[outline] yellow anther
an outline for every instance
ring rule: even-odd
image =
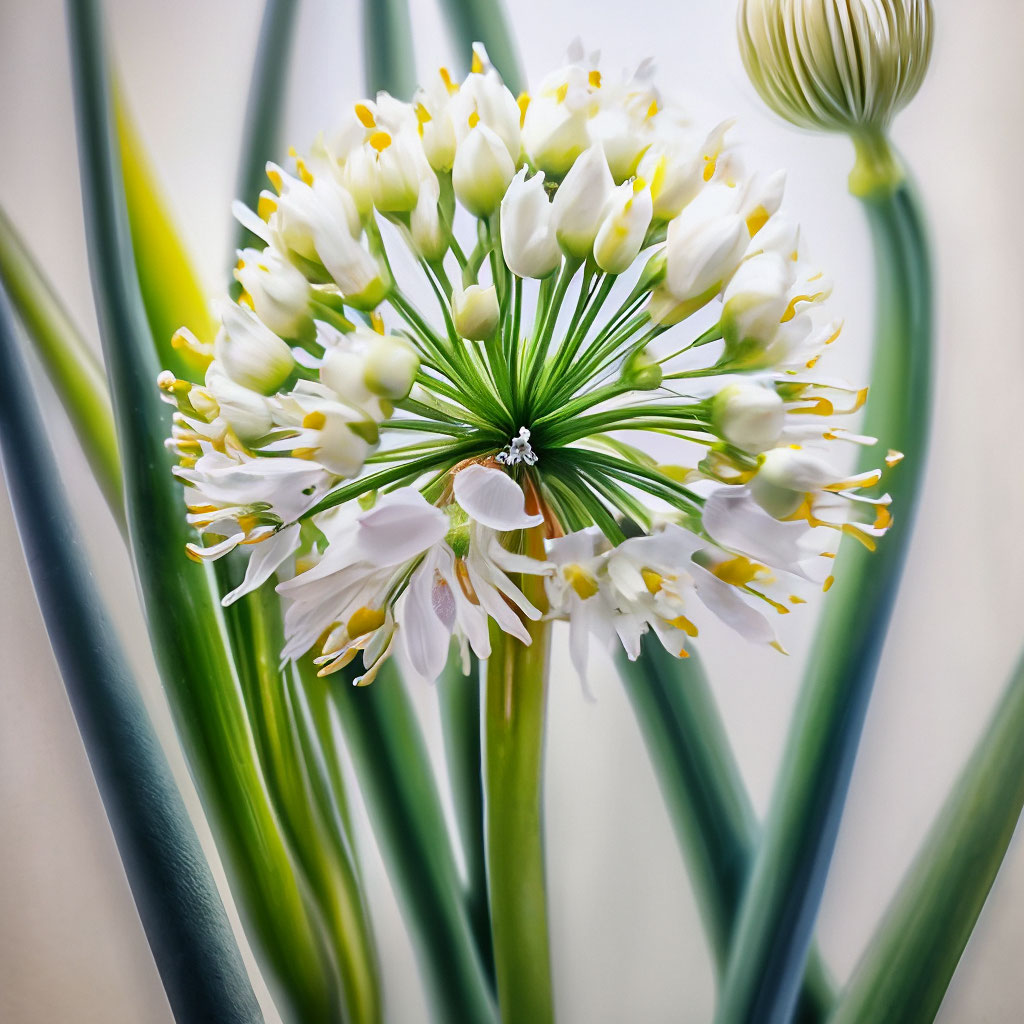
[[[641,570],[641,574],[648,591],[652,594],[657,594],[662,586],[664,578],[658,573],[652,570],[646,568]]]
[[[556,91],[556,98],[559,103],[564,102],[567,95],[569,86],[567,81],[561,85],[560,85]]]
[[[652,100],[647,110],[645,115],[647,118],[651,118],[657,114],[659,110],[658,104],[656,100]]]
[[[480,119],[478,112],[474,110],[468,117],[468,127],[473,128],[479,123]]]
[[[823,416],[823,417],[832,416],[835,412],[834,406],[832,402],[822,397],[808,399],[812,404],[791,409],[790,413],[797,414]]]
[[[374,609],[363,607],[353,613],[348,622],[347,629],[350,638],[355,638],[363,636],[374,631],[384,624],[386,616],[383,609]]]
[[[650,188],[653,197],[659,196],[663,188],[665,177],[667,172],[668,162],[667,157],[663,155],[656,162],[654,172],[652,176]]]
[[[276,210],[278,206],[277,200],[268,193],[265,192],[260,195],[257,206],[257,214],[262,220],[267,221]]]
[[[520,112],[520,128],[524,125],[527,110],[531,101],[530,93],[523,92],[518,95],[516,102]]]
[[[790,595],[789,600],[794,605],[801,605],[807,603],[805,600],[797,595]]]
[[[793,298],[782,317],[780,322],[784,324],[790,322],[796,315],[798,305],[802,302],[812,302],[817,301],[824,297],[824,293],[820,292],[807,295],[798,295]]]
[[[599,585],[594,576],[581,566],[577,564],[566,567],[564,571],[567,582],[581,599],[586,600],[596,595],[599,591]]]
[[[892,523],[892,516],[891,512],[887,506],[882,505],[878,507],[876,517],[873,525],[875,529],[887,529]]]
[[[904,458],[904,454],[896,450],[890,449],[885,458],[885,462],[888,467],[891,468],[899,464]]]
[[[377,333],[381,335],[385,334],[385,330],[383,318],[379,311],[373,310],[370,314],[370,320],[372,329]]]
[[[457,92],[459,87],[452,80],[449,70],[445,67],[439,67],[439,74],[446,89],[449,94],[453,94]]]
[[[823,586],[823,592],[827,593],[832,587],[835,582],[835,577],[830,575],[825,579]]]
[[[391,135],[383,131],[376,131],[367,139],[371,147],[380,153],[391,145],[392,141]]]
[[[729,585],[741,587],[746,586],[759,576],[764,567],[743,556],[736,556],[713,567],[710,571],[718,578]]]
[[[875,539],[854,524],[846,523],[841,527],[842,533],[852,537],[858,541],[869,551],[873,552],[878,548]]]
[[[471,65],[471,73],[482,73],[484,69],[482,60],[478,52],[474,47]]]
[[[302,421],[302,427],[306,429],[317,430],[322,430],[326,424],[326,417],[324,413],[318,410],[314,410],[306,415]]]
[[[282,192],[283,184],[283,180],[280,172],[277,167],[268,166],[266,173],[268,178],[278,193]]]
[[[376,127],[374,115],[367,105],[361,103],[357,103],[354,108],[355,114],[362,125],[367,129]]]
[[[704,157],[705,163],[703,178],[705,182],[709,182],[714,175],[717,167],[717,155],[706,154]]]
[[[237,517],[237,521],[240,529],[247,534],[251,531],[258,525],[259,521],[256,515],[252,514],[244,514]]]
[[[314,181],[314,177],[303,160],[300,158],[296,158],[296,168],[300,178],[307,186],[312,186]]]
[[[632,187],[634,195],[642,191],[647,187],[647,183],[645,179],[639,176],[634,179]]]
[[[766,208],[761,204],[749,215],[746,221],[746,225],[751,238],[755,235],[762,229],[769,219],[770,215]]]
[[[668,620],[668,624],[673,627],[682,631],[691,638],[696,638],[698,635],[698,629],[689,619],[681,615],[671,620]]]
[[[418,102],[415,107],[415,111],[418,122],[422,125],[432,120],[432,116],[425,106],[420,102]]]
[[[589,72],[588,77],[588,82],[590,86],[596,89],[601,87],[602,83],[601,74],[599,70],[595,69]]]

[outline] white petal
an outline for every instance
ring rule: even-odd
[[[419,492],[412,488],[404,488],[382,498],[374,508],[359,517],[357,543],[363,558],[378,565],[396,565],[414,557],[444,538],[449,526],[448,518],[442,511],[428,503]]]
[[[525,510],[525,497],[519,485],[503,471],[474,464],[456,474],[454,482],[454,495],[456,500],[472,519],[488,527],[501,531],[523,529],[539,525],[544,521],[541,515],[529,516]]]
[[[776,568],[792,572],[799,572],[798,564],[804,555],[800,548],[800,539],[807,531],[805,524],[780,522],[763,510],[750,496],[746,488],[722,487],[710,493],[703,510],[702,521],[712,539],[723,548],[747,555],[753,559]]]
[[[294,524],[253,547],[242,584],[222,598],[222,605],[226,607],[244,595],[253,591],[263,584],[273,573],[295,550],[299,543],[300,535],[300,524]]]

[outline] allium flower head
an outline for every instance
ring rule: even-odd
[[[489,655],[494,627],[528,644],[527,622],[545,616],[570,620],[573,656],[583,674],[589,637],[617,637],[632,658],[649,632],[680,657],[709,613],[756,642],[777,644],[771,620],[804,601],[801,592],[825,579],[841,534],[872,547],[889,525],[888,498],[865,495],[882,473],[849,477],[826,456],[842,442],[873,444],[840,425],[864,403],[865,390],[821,374],[818,360],[839,335],[839,324],[819,315],[831,291],[828,279],[804,258],[798,230],[782,213],[782,175],[748,174],[729,138],[731,123],[699,130],[654,88],[650,65],[617,78],[577,46],[534,95],[512,96],[478,46],[470,75],[459,85],[443,68],[409,105],[384,94],[353,104],[342,125],[288,170],[268,164],[270,184],[255,212],[236,205],[237,216],[266,246],[239,253],[240,300],[223,307],[221,332],[211,345],[178,335],[210,362],[202,383],[161,375],[159,385],[176,408],[172,438],[196,539],[188,553],[199,560],[248,551],[247,577],[227,602],[277,576],[285,604],[286,658],[313,653],[325,674],[361,658],[366,683],[396,648],[427,678],[441,671],[452,637],[482,658]]]

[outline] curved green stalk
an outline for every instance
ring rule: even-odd
[[[250,84],[244,119],[244,132],[239,161],[236,198],[252,209],[256,209],[259,195],[267,183],[265,172],[266,162],[279,156],[280,126],[286,95],[286,74],[299,0],[266,0]],[[240,225],[235,232],[229,263],[235,263],[235,250],[251,245],[262,246],[262,242]]]
[[[954,972],[992,886],[1024,806],[1024,664],[1022,658],[991,719],[854,972],[829,1024],[929,1024],[934,1020]]]
[[[717,971],[724,972],[738,911],[757,847],[760,829],[732,752],[700,659],[691,647],[689,659],[677,660],[655,641],[645,643],[640,657],[633,663],[621,651],[616,661],[640,727],[691,878]],[[805,1024],[825,1020],[834,998],[829,975],[817,951],[812,949],[794,1021]]]
[[[68,6],[83,193],[86,209],[87,236],[98,314],[119,433],[131,545],[158,666],[200,790],[226,854],[231,881],[260,950],[272,966],[294,1020],[328,1020],[335,1002],[334,985],[324,963],[320,943],[308,920],[293,869],[259,773],[233,667],[227,653],[223,622],[207,571],[182,558],[189,532],[180,508],[181,497],[163,441],[169,431],[168,414],[154,387],[158,367],[135,272],[110,107],[100,16],[95,0],[69,0]]]
[[[475,655],[470,654],[470,671],[463,674],[460,654],[454,647],[444,672],[437,684],[445,751],[466,871],[467,905],[475,936],[486,970],[493,976],[493,954],[490,916],[487,893],[481,737],[482,718],[481,695],[481,665]]]
[[[510,90],[515,94],[520,92],[525,86],[516,47],[501,0],[441,0],[455,44],[468,62],[473,42],[483,42],[488,52],[488,56]]]
[[[364,0],[362,7],[363,29],[363,53],[366,64],[365,78],[371,91],[384,90],[401,99],[411,98],[417,86],[414,51],[408,6],[408,0]]]
[[[552,1024],[554,1012],[548,929],[543,833],[543,764],[551,622],[543,621],[528,623],[532,643],[527,647],[491,622],[491,653],[486,668],[484,781],[485,785],[487,868],[499,1005],[503,1024]],[[539,577],[522,577],[523,593],[541,609],[546,607],[543,582]],[[544,546],[535,530],[528,532],[533,555]]]
[[[263,1019],[208,865],[102,601],[94,590],[90,570],[80,548],[55,459],[33,397],[28,374],[15,339],[12,318],[0,290],[0,441],[6,478],[37,597],[146,935],[176,1020],[256,1024]]]
[[[911,186],[905,182],[894,189],[878,188],[862,197],[873,235],[877,266],[877,322],[872,383],[863,430],[906,456],[887,481],[893,500],[895,523],[873,555],[858,545],[844,544],[799,698],[766,829],[740,915],[718,1014],[718,1024],[783,1024],[792,1013],[839,824],[849,780],[908,545],[926,451],[931,370],[931,274],[920,211]],[[876,464],[879,456],[868,450],[864,464]]]
[[[475,943],[447,827],[421,731],[399,675],[389,659],[372,685],[354,688],[350,680],[358,673],[356,665],[330,680],[332,698],[355,766],[382,856],[412,938],[437,1024],[495,1024],[495,1014],[488,981]],[[313,668],[305,661],[300,667],[310,686],[314,684]]]
[[[172,337],[182,327],[189,328],[201,342],[212,343],[217,329],[202,288],[184,244],[179,236],[131,116],[122,89],[114,88],[113,95],[120,159],[136,269],[145,301],[147,318],[162,368],[170,369],[179,377],[200,380],[206,364],[188,349],[172,346]]]
[[[55,290],[45,277],[4,212],[0,209],[0,278],[64,407],[107,504],[123,529],[124,521],[121,469],[114,423],[105,376],[101,365],[69,317]]]

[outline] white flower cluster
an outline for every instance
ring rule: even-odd
[[[781,213],[782,176],[747,176],[728,138],[729,124],[699,133],[655,91],[649,65],[610,83],[579,46],[534,95],[513,96],[478,46],[469,76],[456,84],[445,69],[407,104],[385,94],[354,104],[339,130],[295,162],[295,174],[268,164],[270,183],[254,212],[236,203],[237,218],[266,245],[238,253],[239,301],[224,303],[217,339],[206,345],[182,330],[177,340],[209,360],[202,385],[162,374],[159,384],[176,408],[172,438],[198,542],[188,548],[195,558],[218,558],[235,549],[250,552],[245,580],[227,602],[280,574],[289,659],[319,644],[322,672],[334,671],[361,654],[367,682],[397,641],[420,674],[437,676],[453,636],[483,659],[490,653],[489,622],[528,644],[528,620],[567,618],[582,675],[588,635],[617,636],[632,658],[649,631],[680,657],[705,608],[756,642],[777,643],[766,612],[788,612],[835,545],[818,539],[846,532],[871,547],[889,525],[888,498],[861,495],[881,478],[877,471],[846,478],[814,451],[834,441],[872,444],[831,420],[861,406],[866,392],[818,374],[817,361],[839,334],[839,324],[814,322],[831,285],[801,258],[799,232]],[[633,443],[642,430],[670,440],[680,457],[667,465]],[[415,302],[415,283],[438,301],[433,319]],[[697,313],[708,328],[679,337]],[[416,266],[403,278],[396,244]]]

